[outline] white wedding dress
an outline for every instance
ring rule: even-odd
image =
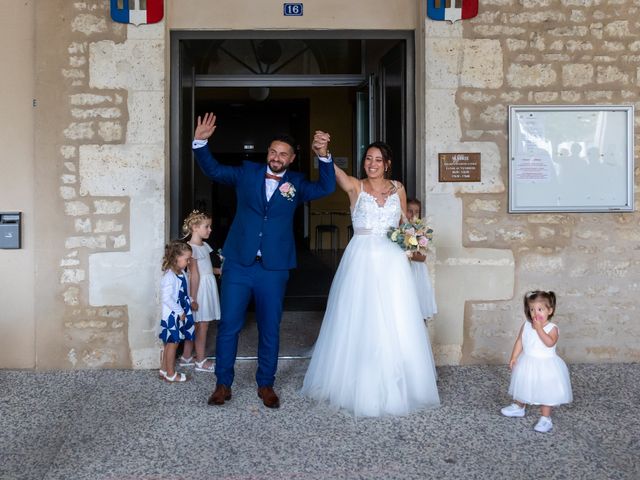
[[[302,388],[303,395],[349,411],[356,416],[404,415],[422,407],[439,405],[435,367],[427,331],[424,324],[409,261],[402,250],[385,236],[390,227],[396,227],[402,214],[398,193],[389,196],[384,206],[378,206],[374,197],[363,191],[362,187],[352,213],[354,235],[345,251],[332,283],[325,315]]]

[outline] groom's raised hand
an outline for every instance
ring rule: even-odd
[[[326,158],[329,152],[328,148],[328,144],[330,141],[330,134],[326,132],[320,131],[315,131],[313,140],[312,144],[312,148],[315,154],[320,157]]]
[[[202,119],[199,115],[197,118],[197,124],[194,135],[194,140],[206,140],[212,135],[216,128],[215,121],[216,123],[216,116],[212,113],[206,113]]]

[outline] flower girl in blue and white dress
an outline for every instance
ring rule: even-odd
[[[509,417],[524,417],[526,404],[540,405],[542,416],[533,429],[544,434],[553,428],[551,417],[552,407],[572,402],[572,392],[568,369],[565,363],[556,353],[556,346],[559,336],[558,326],[549,321],[555,312],[556,297],[553,291],[537,291],[527,292],[524,298],[524,308],[526,319],[517,337],[509,363],[512,373],[509,391],[515,402],[500,410],[503,415]]]
[[[175,371],[175,358],[179,343],[184,340],[193,340],[195,331],[186,274],[184,270],[187,266],[192,256],[192,249],[188,244],[180,241],[173,241],[165,246],[165,253],[162,264],[164,274],[161,280],[160,292],[162,308],[161,330],[159,336],[164,344],[161,360],[162,365],[159,371],[160,377],[169,382],[185,382],[187,379],[186,375]]]

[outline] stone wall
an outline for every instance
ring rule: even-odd
[[[157,362],[154,335],[156,311],[155,292],[164,237],[164,138],[164,24],[139,28],[111,22],[107,2],[96,0],[72,2],[58,0],[40,3],[36,13],[37,31],[36,47],[38,116],[36,134],[36,164],[39,171],[36,206],[40,224],[47,226],[41,233],[37,259],[41,274],[36,275],[38,366],[67,368],[153,366]]]
[[[431,35],[443,41],[431,49],[434,64],[446,60],[436,81],[459,82],[455,92],[455,112],[450,126],[463,147],[494,145],[498,160],[483,153],[483,184],[474,191],[468,188],[452,188],[462,203],[462,243],[466,249],[503,249],[513,254],[514,264],[513,296],[500,302],[491,297],[467,299],[464,316],[463,362],[504,362],[509,356],[517,329],[523,320],[522,297],[525,291],[538,288],[556,291],[559,298],[556,317],[561,333],[559,351],[569,362],[640,361],[640,332],[638,296],[640,289],[640,252],[638,248],[640,215],[636,213],[508,215],[506,190],[508,145],[507,130],[508,106],[522,104],[634,104],[640,108],[640,2],[629,0],[606,1],[592,0],[487,0],[482,2],[479,17],[453,25],[426,26]],[[442,191],[442,187],[430,182],[432,195]],[[494,178],[495,189],[485,185]]]

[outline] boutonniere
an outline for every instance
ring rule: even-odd
[[[296,191],[295,187],[289,182],[286,182],[281,185],[280,184],[279,190],[282,196],[288,200],[289,201],[293,201],[294,196],[295,198]]]

